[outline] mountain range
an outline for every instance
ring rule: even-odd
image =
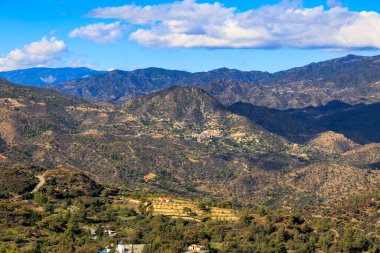
[[[46,85],[56,84],[74,79],[82,79],[88,77],[92,75],[104,73],[106,71],[98,71],[83,67],[78,68],[34,68],[18,70],[6,71],[0,72],[0,78],[3,78],[13,83],[21,84],[25,85],[42,86],[48,86]]]
[[[256,105],[279,109],[302,108],[309,106],[317,106],[325,104],[333,100],[337,100],[351,104],[380,102],[380,56],[369,57],[350,55],[345,57],[317,63],[313,63],[302,67],[274,73],[254,71],[242,71],[224,68],[205,72],[192,73],[181,71],[152,68],[130,71],[123,71],[117,70],[77,80],[70,80],[50,87],[68,94],[84,98],[91,98],[111,102],[122,102],[135,97],[168,88],[175,85],[199,87],[207,91],[222,103],[228,105],[237,102],[246,102]]]
[[[237,102],[242,102],[277,109],[304,108],[308,106],[319,106],[335,100],[350,104],[373,103],[380,102],[380,56],[367,57],[363,56],[349,55],[344,57],[317,63],[312,63],[306,66],[273,73],[254,71],[245,71],[223,68],[205,72],[192,73],[183,71],[154,68],[140,69],[132,71],[115,70],[111,71],[97,71],[86,68],[62,68],[58,69],[38,68],[0,72],[0,77],[14,83],[37,86],[45,86],[77,97],[94,99],[109,102],[123,102],[136,97],[169,88],[173,86],[191,86],[201,88],[205,90],[225,105],[230,105]]]
[[[300,143],[306,142],[313,138],[317,135],[324,132],[332,131],[343,134],[347,137],[358,143],[363,144],[374,142],[380,142],[379,128],[380,120],[379,114],[380,110],[380,103],[351,105],[338,101],[331,101],[324,105],[315,107],[311,106],[305,108],[295,109],[279,110],[240,102],[232,104],[229,108],[232,112],[245,116],[256,122],[269,131],[277,134],[293,142]]]
[[[271,203],[271,205],[317,203],[329,203],[347,198],[353,195],[378,189],[380,181],[380,174],[378,170],[380,147],[376,141],[378,129],[378,105],[350,105],[339,102],[332,102],[323,106],[281,111],[240,103],[229,106],[224,105],[208,92],[197,87],[176,86],[160,91],[130,99],[123,103],[111,103],[85,100],[44,88],[17,85],[1,80],[0,85],[0,168],[10,168],[23,164],[47,169],[62,168],[82,171],[89,177],[100,182],[136,190],[147,189],[151,191],[190,197],[210,196],[221,199],[235,199],[243,203]],[[296,138],[298,130],[300,137],[307,134],[307,138]],[[148,175],[156,175],[148,180],[144,178]],[[357,125],[355,119],[360,119],[361,123]]]

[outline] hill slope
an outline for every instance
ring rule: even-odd
[[[354,149],[359,147],[361,146],[355,143],[351,140],[347,138],[343,135],[339,134],[329,131],[330,132],[326,132],[319,135],[308,143],[308,147],[312,149],[318,150],[325,153],[334,154],[341,154],[343,153]]]
[[[298,201],[299,191],[284,181],[287,175],[322,161],[329,164],[336,163],[338,158],[334,156],[330,157],[303,146],[290,143],[281,137],[266,130],[254,121],[231,112],[205,91],[192,87],[176,87],[131,100],[124,104],[97,103],[67,96],[48,89],[15,85],[0,80],[0,101],[4,104],[0,109],[2,117],[0,132],[2,143],[0,167],[9,168],[18,163],[30,164],[47,169],[78,169],[88,176],[100,182],[119,185],[137,190],[148,189],[153,191],[193,197],[210,196],[221,199],[232,198],[248,203],[262,203],[268,200],[281,205],[281,200],[291,200]],[[320,193],[324,201],[332,201],[339,196]],[[145,181],[144,176],[154,173],[154,179]],[[354,191],[345,191],[341,197],[349,197]],[[370,191],[374,185],[363,185],[363,189]],[[376,182],[376,172],[367,177]],[[371,164],[379,161],[375,157],[368,160]],[[351,167],[352,171],[359,170],[353,165],[344,165]],[[369,167],[362,163],[357,167]],[[309,173],[306,168],[303,173]]]
[[[316,196],[329,201],[344,200],[347,195],[365,194],[369,190],[374,191],[380,187],[380,172],[371,170],[359,170],[353,167],[334,164],[314,164],[290,174],[287,177],[286,182],[299,191],[301,196],[307,194],[312,194]],[[336,196],[333,200],[328,196]]]
[[[240,101],[277,109],[298,108],[310,106],[318,106],[336,100],[351,104],[364,103],[372,103],[380,101],[380,56],[368,57],[352,55],[318,63],[313,63],[306,66],[278,72],[259,79],[255,82],[241,82],[221,80],[217,82],[208,84],[202,87],[210,92],[211,94],[225,103],[230,104]]]
[[[77,168],[104,182],[127,185],[138,188],[144,186],[143,177],[151,171],[159,176],[148,187],[177,191],[182,194],[189,194],[188,188],[195,190],[198,186],[207,187],[196,192],[201,195],[203,190],[215,191],[217,185],[221,185],[241,173],[241,166],[252,167],[255,161],[260,160],[260,169],[269,169],[267,162],[279,156],[280,161],[276,166],[284,169],[299,163],[297,159],[286,156],[280,152],[288,143],[281,138],[267,132],[244,117],[227,112],[220,103],[203,91],[195,88],[178,87],[129,102],[125,105],[99,104],[70,97],[45,89],[13,85],[3,81],[0,85],[0,98],[4,105],[1,109],[2,115],[6,115],[0,134],[5,143],[1,163],[5,166],[20,162],[33,163],[45,168],[70,167]],[[181,96],[186,96],[188,103],[180,103]],[[165,97],[163,104],[156,103]],[[149,114],[140,114],[146,109]]]

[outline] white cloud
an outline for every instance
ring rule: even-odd
[[[21,49],[15,49],[11,51],[4,57],[0,57],[0,71],[9,70],[25,68],[36,67],[42,67],[52,62],[60,59],[62,53],[66,50],[66,46],[64,41],[58,40],[54,37],[49,38],[44,37],[39,41],[33,42],[25,46]]]
[[[219,3],[198,3],[193,0],[185,0],[180,2],[150,6],[127,5],[119,7],[98,8],[91,11],[88,16],[96,18],[119,19],[136,26],[136,30],[129,35],[129,39],[134,40],[141,44],[148,46],[196,48],[270,48],[274,47],[342,49],[380,48],[380,13],[364,11],[360,12],[351,11],[347,8],[341,7],[338,1],[329,0],[329,9],[319,6],[308,8],[304,8],[301,1],[284,1],[276,5],[266,6],[256,9],[240,12],[235,8],[227,8]]]
[[[80,27],[75,29],[69,33],[69,38],[80,38],[93,41],[100,43],[113,42],[120,38],[124,35],[124,31],[126,30],[125,26],[121,25],[120,22],[115,22],[110,24],[98,23]]]
[[[339,7],[337,6],[341,7],[343,5],[342,2],[335,0],[327,0],[327,5],[332,8],[335,7]]]

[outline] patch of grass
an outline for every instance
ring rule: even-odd
[[[136,219],[136,216],[129,216],[131,217],[123,216],[117,216],[118,219],[124,221],[128,221]]]
[[[9,228],[2,231],[3,233],[8,235],[9,236],[20,237],[24,237],[25,235],[25,233],[24,232],[19,230],[20,229],[16,227],[14,228]]]
[[[210,248],[218,250],[221,250],[222,248],[222,243],[212,242],[210,244]]]

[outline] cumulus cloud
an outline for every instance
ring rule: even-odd
[[[15,49],[11,51],[4,57],[0,57],[0,70],[9,70],[25,68],[36,67],[42,67],[47,65],[52,62],[60,59],[62,54],[66,49],[64,41],[58,40],[54,37],[49,38],[44,37],[39,41],[33,42],[25,46],[21,49]]]
[[[304,8],[301,1],[284,1],[276,5],[266,6],[256,9],[240,12],[235,8],[228,8],[217,2],[212,4],[208,3],[198,3],[194,0],[186,0],[178,2],[148,6],[127,5],[118,7],[97,8],[91,11],[88,16],[96,18],[118,19],[135,26],[135,30],[129,35],[129,39],[147,46],[197,48],[272,48],[276,47],[299,48],[353,49],[368,48],[380,48],[380,14],[376,12],[364,11],[360,12],[352,11],[341,6],[338,1],[329,0],[329,8],[318,6],[311,8]]]
[[[126,30],[125,26],[121,25],[119,21],[112,23],[108,24],[100,23],[83,26],[75,29],[69,33],[69,38],[80,38],[93,41],[100,43],[113,42],[120,38],[124,35],[124,31]]]

